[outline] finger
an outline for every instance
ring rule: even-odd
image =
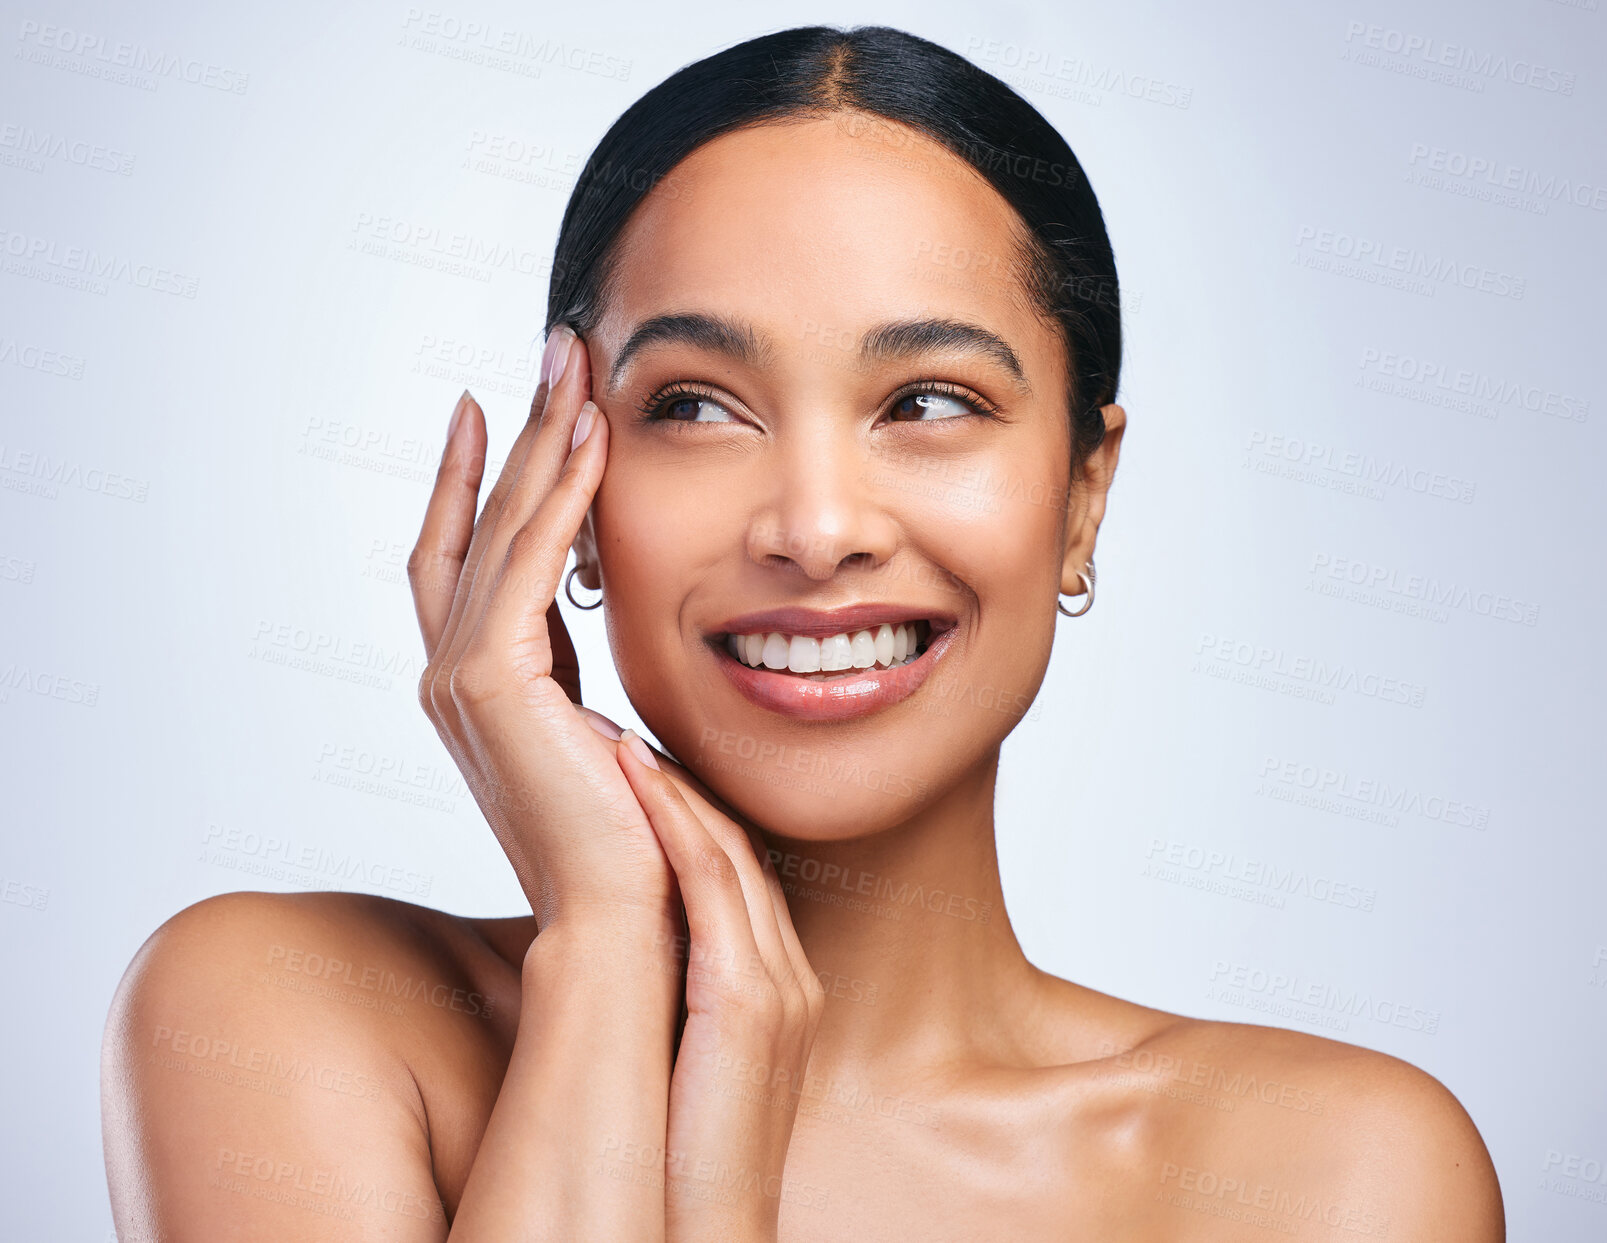
[[[710,809],[734,821],[738,820],[737,814],[716,795],[692,772],[671,756],[655,749],[654,754],[662,770],[670,774],[680,788],[683,795],[696,810]]]
[[[617,747],[620,764],[676,874],[693,946],[712,944],[735,953],[757,955],[737,960],[739,971],[755,960],[763,964],[774,982],[792,976],[791,961],[782,943],[769,894],[757,862],[745,845],[734,858],[687,803],[674,782],[655,765],[650,748],[632,731],[626,731]]]
[[[435,651],[445,627],[474,528],[475,507],[483,474],[486,430],[477,405],[466,389],[454,407],[441,460],[418,539],[407,563],[407,571],[427,657]]]
[[[714,807],[683,795],[683,799],[708,832],[727,853],[737,868],[750,902],[756,937],[777,969],[786,968],[792,960],[786,949],[781,920],[763,870],[767,857],[755,848],[751,832]],[[786,920],[790,928],[790,914]]]
[[[813,1019],[818,1020],[824,1001],[823,987],[802,946],[792,919],[787,898],[767,845],[757,828],[708,804],[695,794],[686,795],[687,802],[723,844],[734,860],[753,859],[769,902],[769,913],[773,921],[777,942],[795,977],[801,984]]]
[[[441,642],[449,645],[457,625],[487,539],[507,490],[511,484],[535,431],[528,423],[515,440],[472,529],[469,543],[459,570],[459,577],[441,634]],[[488,453],[488,435],[482,430],[478,448],[476,499],[483,479]],[[483,410],[471,395],[464,417],[484,430],[486,425]],[[545,400],[545,394],[539,388],[533,410]]]
[[[478,609],[469,610],[479,569],[498,526],[506,500],[533,442],[546,408],[551,388],[549,358],[544,350],[542,372],[526,423],[521,429],[512,446],[475,527],[441,639],[441,653],[448,657],[458,646],[459,632],[465,617],[477,617]],[[554,327],[548,338],[553,360],[566,359],[573,333],[566,324]]]
[[[792,919],[785,892],[773,863],[763,843],[761,839],[754,844],[761,860],[763,875],[774,913],[782,946],[797,978],[804,983],[805,989],[817,1016],[824,1001],[824,989],[802,946]]]
[[[770,901],[761,881],[742,877],[742,870],[705,827],[669,778],[642,758],[653,754],[633,730],[627,730],[615,749],[619,763],[675,873],[693,951],[715,949],[732,954],[737,971],[746,971],[747,963],[762,963],[772,976],[787,964],[779,940],[772,936],[770,946],[763,945],[762,924],[753,917],[767,912]]]
[[[570,337],[564,370],[548,392],[539,421],[526,426],[531,433],[516,471],[510,475],[492,522],[481,521],[488,529],[479,549],[471,549],[471,559],[478,553],[469,590],[445,653],[450,664],[464,652],[494,591],[511,541],[527,522],[553,484],[569,455],[570,437],[591,382],[584,343],[564,328]]]
[[[653,751],[654,758],[676,784],[683,798],[703,823],[734,859],[752,859],[769,887],[784,900],[784,895],[766,844],[761,833],[715,795],[692,773],[677,762],[657,751]]]
[[[762,837],[711,791],[692,773],[669,755],[652,747],[641,739],[656,764],[676,785],[682,797],[707,829],[721,841],[733,858],[745,857],[746,851],[739,851],[736,842],[738,833],[746,833],[752,853],[763,873],[768,875],[775,893],[784,901],[784,894]],[[594,729],[611,740],[617,740],[622,732],[619,726],[606,717],[589,709],[579,709]]]
[[[459,664],[471,667],[495,653],[504,653],[523,678],[551,677],[554,671],[553,637],[546,622],[554,604],[557,585],[572,544],[599,485],[606,460],[608,428],[606,419],[592,406],[591,431],[570,456],[569,463],[523,526],[508,540],[504,560],[489,591],[481,619],[463,649]],[[491,668],[506,667],[493,661]]]
[[[750,856],[755,860],[769,896],[779,941],[800,978],[818,979],[809,963],[793,926],[785,894],[766,844],[759,832],[713,795],[701,781],[676,761],[649,747],[649,751],[660,767],[676,785],[683,799],[733,860],[745,860]],[[594,721],[592,727],[604,732]]]
[[[762,873],[769,872],[779,892],[780,884],[761,834],[709,790],[694,774],[672,758],[650,746],[637,735],[661,771],[665,772],[676,785],[682,797],[707,829],[734,859],[746,859],[751,855]]]

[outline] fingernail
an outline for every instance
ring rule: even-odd
[[[572,436],[571,453],[588,437],[594,425],[598,409],[594,402],[588,400],[581,408]]]
[[[651,750],[634,730],[626,728],[623,732],[620,739],[642,763],[656,770],[659,766]]]
[[[611,741],[618,741],[621,736],[619,729],[604,718],[581,707],[580,712],[588,724],[597,732]]]
[[[466,409],[471,398],[470,393],[466,388],[458,401],[450,418],[446,438],[448,444],[452,441]]]
[[[542,381],[550,390],[561,378],[566,368],[570,345],[575,338],[575,333],[566,325],[560,325],[552,331],[547,340],[542,361]]]

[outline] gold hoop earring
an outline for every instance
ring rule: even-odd
[[[564,581],[564,591],[571,603],[578,609],[586,611],[594,610],[602,604],[602,598],[600,594],[598,600],[590,604],[584,604],[575,599],[572,590],[572,581],[580,567],[577,565],[569,570]]]
[[[1087,573],[1077,572],[1085,587],[1086,600],[1076,611],[1067,610],[1057,599],[1057,610],[1063,615],[1069,617],[1078,617],[1087,613],[1094,603],[1096,574],[1094,562],[1091,557],[1087,564]]]

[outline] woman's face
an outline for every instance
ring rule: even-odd
[[[701,146],[645,199],[624,232],[616,285],[589,342],[594,397],[610,423],[609,461],[579,552],[600,569],[611,646],[624,687],[648,728],[722,799],[770,832],[802,840],[837,840],[881,831],[988,773],[1002,739],[1030,706],[1048,664],[1059,590],[1076,591],[1100,516],[1120,428],[1069,502],[1070,448],[1065,350],[1052,323],[1034,314],[1014,263],[1017,221],[1007,203],[962,161],[914,130],[854,113],[737,131]],[[884,669],[903,622],[926,649],[901,669]]]

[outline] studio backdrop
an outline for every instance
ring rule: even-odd
[[[1607,914],[1603,822],[1603,302],[1607,278],[1607,20],[1598,1],[1278,3],[543,4],[7,4],[0,20],[0,700],[0,938],[5,964],[5,1235],[19,1239],[110,1239],[97,1095],[102,1028],[116,983],[143,939],[179,908],[225,890],[357,890],[473,915],[528,913],[512,871],[415,698],[423,657],[405,572],[455,400],[468,387],[488,412],[493,478],[531,403],[556,229],[592,146],[627,105],[679,66],[769,29],[809,23],[896,25],[951,47],[1015,87],[1064,133],[1095,186],[1116,251],[1126,343],[1120,398],[1131,420],[1098,549],[1098,607],[1060,626],[1048,680],[1004,750],[998,837],[1011,917],[1036,964],[1088,986],[1184,1014],[1293,1028],[1395,1054],[1441,1079],[1478,1124],[1499,1172],[1514,1241],[1607,1238]],[[565,607],[593,707],[639,725],[613,673],[601,618]],[[990,257],[951,254],[958,273]]]

